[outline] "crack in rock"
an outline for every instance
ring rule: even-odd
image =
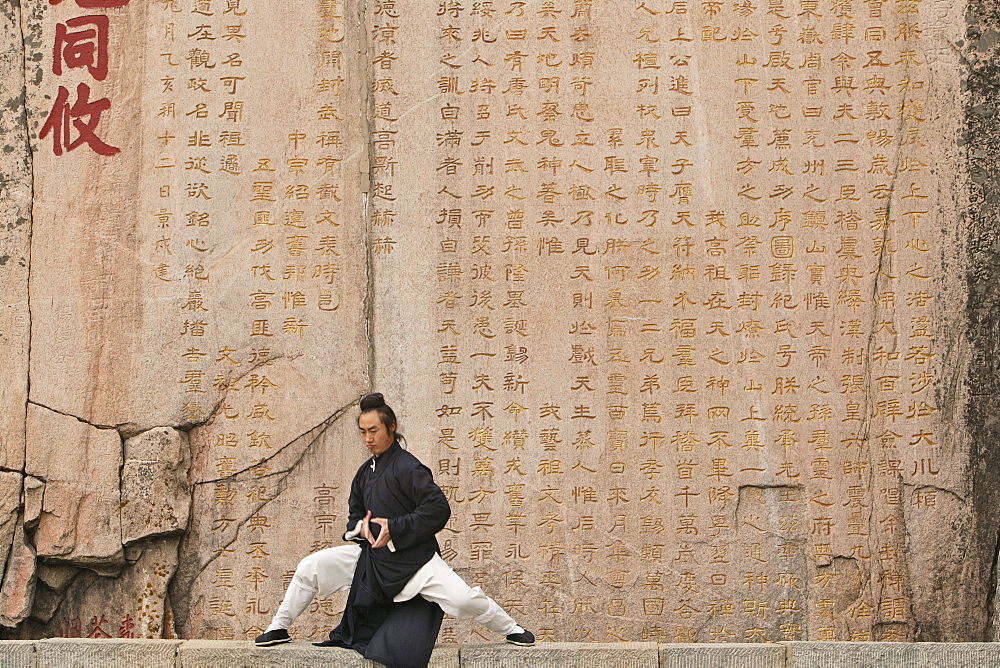
[[[117,431],[120,427],[113,425],[104,425],[91,422],[76,415],[55,409],[41,403],[29,399],[28,405],[33,405],[57,414],[72,418],[82,423],[99,430],[113,430]]]
[[[336,411],[322,422],[294,438],[270,455],[254,465],[244,468],[228,476],[197,481],[192,484],[201,485],[229,481],[236,481],[241,476],[251,471],[258,466],[269,463],[309,435],[319,430],[309,441],[290,468],[285,471],[293,469],[308,451],[310,446],[330,427],[338,421],[349,409],[357,404],[360,400],[356,399]]]

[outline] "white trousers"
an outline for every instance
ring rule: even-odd
[[[408,600],[418,595],[439,605],[444,612],[460,620],[471,619],[500,635],[507,635],[519,628],[516,622],[495,602],[484,594],[479,587],[470,587],[436,554],[427,564],[417,571],[394,601],[399,602]],[[361,549],[357,544],[325,549],[311,554],[300,561],[280,606],[267,630],[288,629],[299,615],[304,612],[315,595],[324,596],[350,588]]]

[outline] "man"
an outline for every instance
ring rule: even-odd
[[[351,587],[341,623],[320,646],[351,647],[370,659],[392,666],[426,666],[445,612],[459,619],[472,619],[503,636],[514,645],[533,646],[535,638],[477,587],[471,588],[442,560],[435,534],[444,527],[450,516],[450,507],[441,489],[434,482],[430,470],[400,446],[396,417],[380,393],[362,397],[358,422],[361,437],[372,456],[359,468],[353,479],[348,503],[349,519],[344,539],[356,544],[322,550],[306,557],[299,564],[281,604],[267,630],[255,640],[258,646],[268,646],[290,641],[287,630],[318,593],[321,597]]]

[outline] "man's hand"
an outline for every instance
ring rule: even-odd
[[[368,511],[361,522],[361,529],[360,533],[361,537],[374,545],[375,540],[369,528],[369,522],[371,518],[371,511]]]
[[[384,518],[373,518],[369,520],[383,527],[377,540],[370,537],[369,539],[372,544],[372,549],[377,549],[386,546],[391,539],[388,527],[388,520]],[[370,530],[368,535],[371,536]],[[368,514],[370,516],[370,510]]]

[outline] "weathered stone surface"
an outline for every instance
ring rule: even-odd
[[[122,542],[127,545],[145,537],[182,532],[187,527],[191,498],[188,476],[190,464],[190,449],[186,434],[167,427],[157,427],[125,440],[124,465],[121,475],[121,502]]]
[[[19,520],[18,510],[21,505],[22,475],[17,473],[0,471],[0,565],[6,564],[8,554],[11,548],[13,536]]]
[[[41,515],[44,492],[44,482],[32,476],[26,476],[23,485],[23,491],[24,521],[26,525],[34,525]]]
[[[126,438],[154,427],[191,428],[192,480],[204,486],[191,512],[200,519],[184,546],[230,548],[220,540],[234,521],[250,518],[265,502],[294,518],[309,506],[307,535],[289,537],[257,524],[243,533],[234,548],[241,562],[226,570],[239,584],[250,568],[263,568],[267,578],[258,606],[214,589],[215,567],[192,590],[178,587],[179,611],[197,610],[197,618],[179,617],[188,634],[245,636],[267,619],[262,611],[281,595],[281,574],[317,543],[331,540],[331,518],[343,513],[344,495],[338,491],[336,512],[313,499],[323,484],[343,486],[340,464],[354,452],[332,448],[306,472],[287,477],[276,465],[292,465],[310,446],[308,435],[367,390],[370,364],[364,298],[368,290],[364,191],[368,175],[365,88],[356,48],[336,51],[325,31],[287,40],[284,33],[319,24],[320,4],[244,2],[219,12],[240,34],[208,39],[218,46],[235,40],[218,66],[203,63],[219,80],[201,85],[177,78],[186,53],[181,35],[199,27],[201,14],[135,2],[108,12],[108,76],[97,81],[85,66],[55,71],[52,58],[56,27],[79,17],[78,6],[31,0],[32,32],[43,43],[41,76],[31,82],[27,103],[37,175],[33,202],[36,221],[31,303],[39,305],[32,331],[32,401],[99,427],[118,427]],[[185,527],[178,490],[143,489],[130,482],[145,465],[129,463],[126,451],[122,485],[123,543]],[[74,96],[80,83],[89,86],[94,100],[109,101],[95,133],[121,153],[101,156],[91,145],[61,146],[58,132],[39,136],[62,90]],[[185,549],[185,582],[216,556]],[[43,509],[38,530],[41,554],[52,558],[51,517]],[[164,506],[132,513],[137,497],[175,499]],[[314,67],[292,71],[322,58],[329,61],[321,79],[313,80]],[[304,494],[287,505],[276,499],[287,485]],[[365,31],[349,21],[345,29],[358,44]],[[201,93],[224,96],[210,113]],[[193,132],[202,138],[191,156],[187,139]],[[60,493],[46,477],[46,499]],[[161,94],[182,96],[163,103],[152,99]],[[269,527],[288,526],[270,514]],[[272,70],[273,56],[286,64]],[[188,604],[215,600],[215,607]]]
[[[247,642],[205,641],[186,641],[178,648],[178,668],[275,668],[287,666],[297,668],[316,668],[333,665],[355,668],[380,666],[380,664],[368,660],[352,650],[337,648],[318,648],[302,641],[268,648],[256,648]],[[459,668],[459,647],[439,647],[434,650],[428,665],[432,668]]]
[[[120,515],[119,471],[122,465],[122,445],[120,435],[114,429],[99,429],[77,419],[31,403],[28,410],[27,428],[29,457],[26,467],[27,473],[46,481],[42,511],[35,534],[35,545],[39,556],[67,562],[74,565],[103,570],[115,569],[124,564]]]
[[[141,50],[146,4],[133,5],[109,22],[109,37],[115,56],[110,66],[116,73],[99,83],[85,70],[71,70],[60,77],[54,74],[51,50],[57,24],[74,18],[74,9],[33,0],[21,4],[36,18],[31,31],[35,36],[43,76],[29,82],[27,104],[33,150],[34,182],[31,279],[32,318],[31,401],[96,425],[109,426],[149,419],[143,426],[182,424],[179,396],[171,401],[169,378],[175,377],[182,361],[146,345],[148,332],[162,326],[148,314],[152,307],[141,297],[143,265],[134,224],[142,214],[138,209],[138,185],[142,172],[131,160],[107,160],[92,150],[64,150],[67,138],[55,132],[40,136],[62,87],[68,94],[82,84],[94,92],[93,99],[142,100],[140,77],[122,75],[124,52]],[[143,125],[134,116],[103,113],[100,136],[111,146],[139,145]],[[116,194],[110,200],[104,194],[108,188]],[[70,172],[83,178],[65,178]]]
[[[1000,468],[1000,449],[994,447],[1000,437],[1000,385],[997,372],[1000,367],[1000,259],[996,221],[1000,215],[1000,202],[995,194],[1000,190],[1000,163],[995,159],[1000,153],[1000,89],[996,84],[1000,66],[1000,50],[996,37],[1000,28],[1000,16],[993,0],[971,0],[963,5],[968,26],[962,39],[956,41],[967,68],[964,84],[965,122],[958,141],[966,151],[967,181],[961,191],[968,201],[960,223],[967,229],[966,268],[968,295],[964,314],[968,321],[966,347],[962,352],[969,359],[965,420],[970,436],[970,492],[965,501],[975,509],[973,523],[961,544],[968,543],[968,551],[961,560],[964,570],[955,573],[957,564],[949,564],[953,575],[949,591],[927,592],[935,601],[914,609],[926,631],[921,640],[950,640],[939,628],[940,621],[986,627],[985,633],[970,639],[1000,641],[1000,600],[997,575],[1000,567],[1000,514],[994,511],[1000,504],[1000,487],[996,483],[996,473]],[[985,602],[966,613],[941,618],[933,610],[943,604],[950,608],[954,599]]]
[[[461,665],[460,656],[460,648],[456,646],[438,645],[433,651],[428,665],[437,668],[457,668]]]
[[[990,643],[855,643],[833,642],[827,643],[793,642],[785,644],[789,666],[811,666],[817,668],[882,668],[886,666],[905,668],[937,668],[941,666],[974,666],[988,668],[1000,667],[1000,646]]]
[[[643,648],[641,663],[635,663],[626,653],[645,643],[604,644],[586,643],[548,643],[532,648],[517,648],[501,644],[488,646],[436,646],[429,665],[433,668],[457,668],[461,666],[599,666],[603,668],[630,666],[754,668],[819,668],[899,666],[903,668],[932,668],[936,666],[977,666],[988,667],[1000,665],[1000,652],[993,643],[899,643],[785,642],[771,645],[711,645],[681,644],[659,645],[660,663]],[[0,667],[47,666],[175,666],[179,668],[262,668],[284,666],[307,668],[314,666],[379,666],[350,650],[335,648],[317,648],[307,643],[294,643],[268,648],[256,648],[250,642],[153,640],[147,641],[72,639],[61,638],[44,641],[6,641],[0,644]],[[590,661],[580,657],[592,651]]]
[[[0,644],[0,668],[35,668],[36,664],[35,649],[35,644],[31,641],[5,641]]]
[[[563,668],[585,668],[591,666],[603,666],[618,668],[656,668],[659,664],[658,649],[656,643],[564,643],[554,642],[537,644],[533,647],[513,647],[505,643],[498,643],[482,646],[463,646],[460,652],[461,666],[472,668],[510,668],[535,665],[556,666]]]
[[[117,639],[80,639],[58,638],[36,642],[35,646],[38,668],[89,668],[97,666],[104,668],[133,668],[140,666],[147,668],[174,668],[177,649],[180,641],[152,641]]]
[[[81,149],[55,156],[51,137],[36,139],[35,246],[32,280],[38,305],[33,332],[32,400],[99,425],[124,425],[130,430],[205,423],[251,381],[271,374],[260,365],[277,358],[301,385],[274,391],[267,383],[241,393],[272,400],[271,413],[280,416],[274,430],[301,434],[358,393],[367,364],[360,302],[352,293],[352,285],[364,285],[363,229],[345,222],[356,218],[361,204],[356,197],[342,198],[337,189],[357,191],[361,163],[358,155],[332,155],[342,150],[314,148],[321,121],[289,96],[310,94],[316,85],[265,68],[264,53],[280,53],[291,62],[307,62],[314,43],[300,38],[288,44],[274,26],[311,24],[315,5],[275,8],[256,2],[247,14],[239,10],[241,59],[223,66],[233,76],[235,116],[142,113],[135,114],[176,70],[160,53],[176,41],[163,10],[138,3],[112,13],[109,76],[99,87],[116,111],[103,114],[101,136],[122,152],[112,158]],[[182,170],[187,158],[186,138],[163,145],[157,135],[196,132],[238,132],[230,166],[217,164],[225,154],[206,156],[195,182]],[[265,231],[295,233],[304,229],[310,246],[272,263],[271,258],[285,254],[286,236],[274,237],[280,246],[260,264],[251,249]],[[63,78],[46,72],[29,101],[29,117],[45,120]],[[295,179],[287,164],[289,126],[311,133],[308,144],[293,143],[309,156],[309,178]],[[73,8],[32,1],[31,6],[45,6],[41,33],[51,40],[56,24],[73,18]],[[288,197],[274,172],[280,171],[310,190],[304,198]],[[251,294],[272,289],[274,280],[288,289],[275,292],[261,314]],[[143,168],[148,159],[160,162],[162,152],[167,161],[181,161],[176,171]],[[263,205],[253,200],[255,181],[273,186]],[[356,125],[360,111],[340,104],[336,115]],[[284,268],[296,257],[303,257],[302,271],[283,277]],[[68,178],[69,174],[100,174],[100,189],[86,179]],[[353,127],[345,126],[337,144],[354,139]],[[273,163],[254,173],[261,164],[240,147]],[[268,320],[268,331],[251,329],[253,320]],[[345,99],[362,84],[358,81],[344,85]],[[188,182],[201,189],[201,197],[186,194]],[[328,402],[300,401],[305,396],[323,396]],[[291,305],[292,291],[308,303]],[[320,248],[321,236],[337,238]],[[117,194],[111,202],[103,194],[110,189]],[[255,277],[252,267],[269,266]],[[211,91],[226,96],[221,83]],[[131,67],[141,59],[149,68]],[[67,330],[68,320],[82,325]],[[277,449],[280,436],[270,431]],[[362,372],[351,377],[352,364]],[[215,381],[220,373],[230,384]],[[279,97],[289,104],[272,104]]]
[[[44,608],[20,627],[24,637],[155,638],[176,638],[167,590],[176,570],[178,537],[166,536],[137,542],[128,548],[126,564],[118,574],[102,576],[89,569],[82,570],[60,591],[39,585],[39,596],[44,596]]]
[[[960,3],[942,2],[921,13],[920,66],[899,60],[865,67],[891,15],[808,18],[766,16],[790,34],[774,41],[749,26],[771,10],[733,10],[649,2],[623,9],[621,3],[583,3],[486,18],[475,12],[404,11],[392,38],[394,89],[373,92],[374,102],[408,110],[393,121],[374,119],[373,129],[398,132],[396,144],[372,155],[399,162],[394,174],[376,179],[393,187],[396,252],[375,258],[375,384],[399,400],[415,453],[438,465],[458,510],[449,551],[452,566],[522,612],[532,628],[555,640],[781,641],[801,638],[913,640],[921,627],[905,609],[916,595],[931,622],[934,590],[946,594],[948,620],[977,619],[973,626],[945,623],[937,631],[972,640],[983,633],[982,597],[961,585],[972,569],[984,583],[982,554],[971,568],[961,557],[972,510],[958,481],[970,477],[970,445],[964,425],[964,300],[960,184],[964,176],[954,137],[962,123],[960,55],[950,46],[965,27]],[[903,115],[838,117],[837,62],[859,87],[848,106],[894,105]],[[921,81],[920,92],[868,88],[876,80]],[[918,527],[925,557],[909,559],[906,535]],[[430,50],[449,71],[433,78],[423,74]],[[475,625],[447,622],[444,631],[468,639]],[[935,113],[903,119],[914,103]],[[859,39],[832,40],[849,23]],[[376,48],[382,18],[370,18]],[[484,41],[450,41],[486,31]]]
[[[334,665],[350,668],[373,667],[380,665],[365,659],[352,650],[337,648],[318,648],[306,643],[296,643],[268,648],[256,648],[247,642],[207,641],[186,641],[178,648],[178,664],[180,668],[229,668],[246,667],[277,668],[281,666],[292,666],[306,668]]]
[[[79,568],[57,563],[53,564],[41,563],[38,569],[38,579],[45,583],[47,586],[56,591],[61,591],[65,589],[79,572]]]
[[[13,537],[0,589],[0,625],[12,627],[26,619],[33,609],[36,586],[36,558],[35,549],[26,536],[21,516],[14,514],[18,521]]]
[[[38,631],[38,624],[46,624],[52,620],[64,599],[63,593],[50,588],[38,579],[36,579],[33,598],[31,599],[29,624],[24,626],[31,626],[30,631],[26,628],[18,637],[26,638],[45,637],[44,633]]]
[[[28,301],[28,281],[32,211],[32,179],[31,156],[28,150],[28,130],[24,108],[25,80],[35,69],[26,58],[22,35],[24,19],[19,2],[0,5],[0,369],[0,404],[5,408],[0,413],[0,468],[22,470],[25,455],[24,426],[28,386],[28,359],[30,328],[30,313]]]
[[[696,644],[679,643],[659,645],[659,668],[699,668],[703,666],[711,666],[715,668],[786,668],[786,648],[784,644],[741,644],[737,643],[717,644]]]

